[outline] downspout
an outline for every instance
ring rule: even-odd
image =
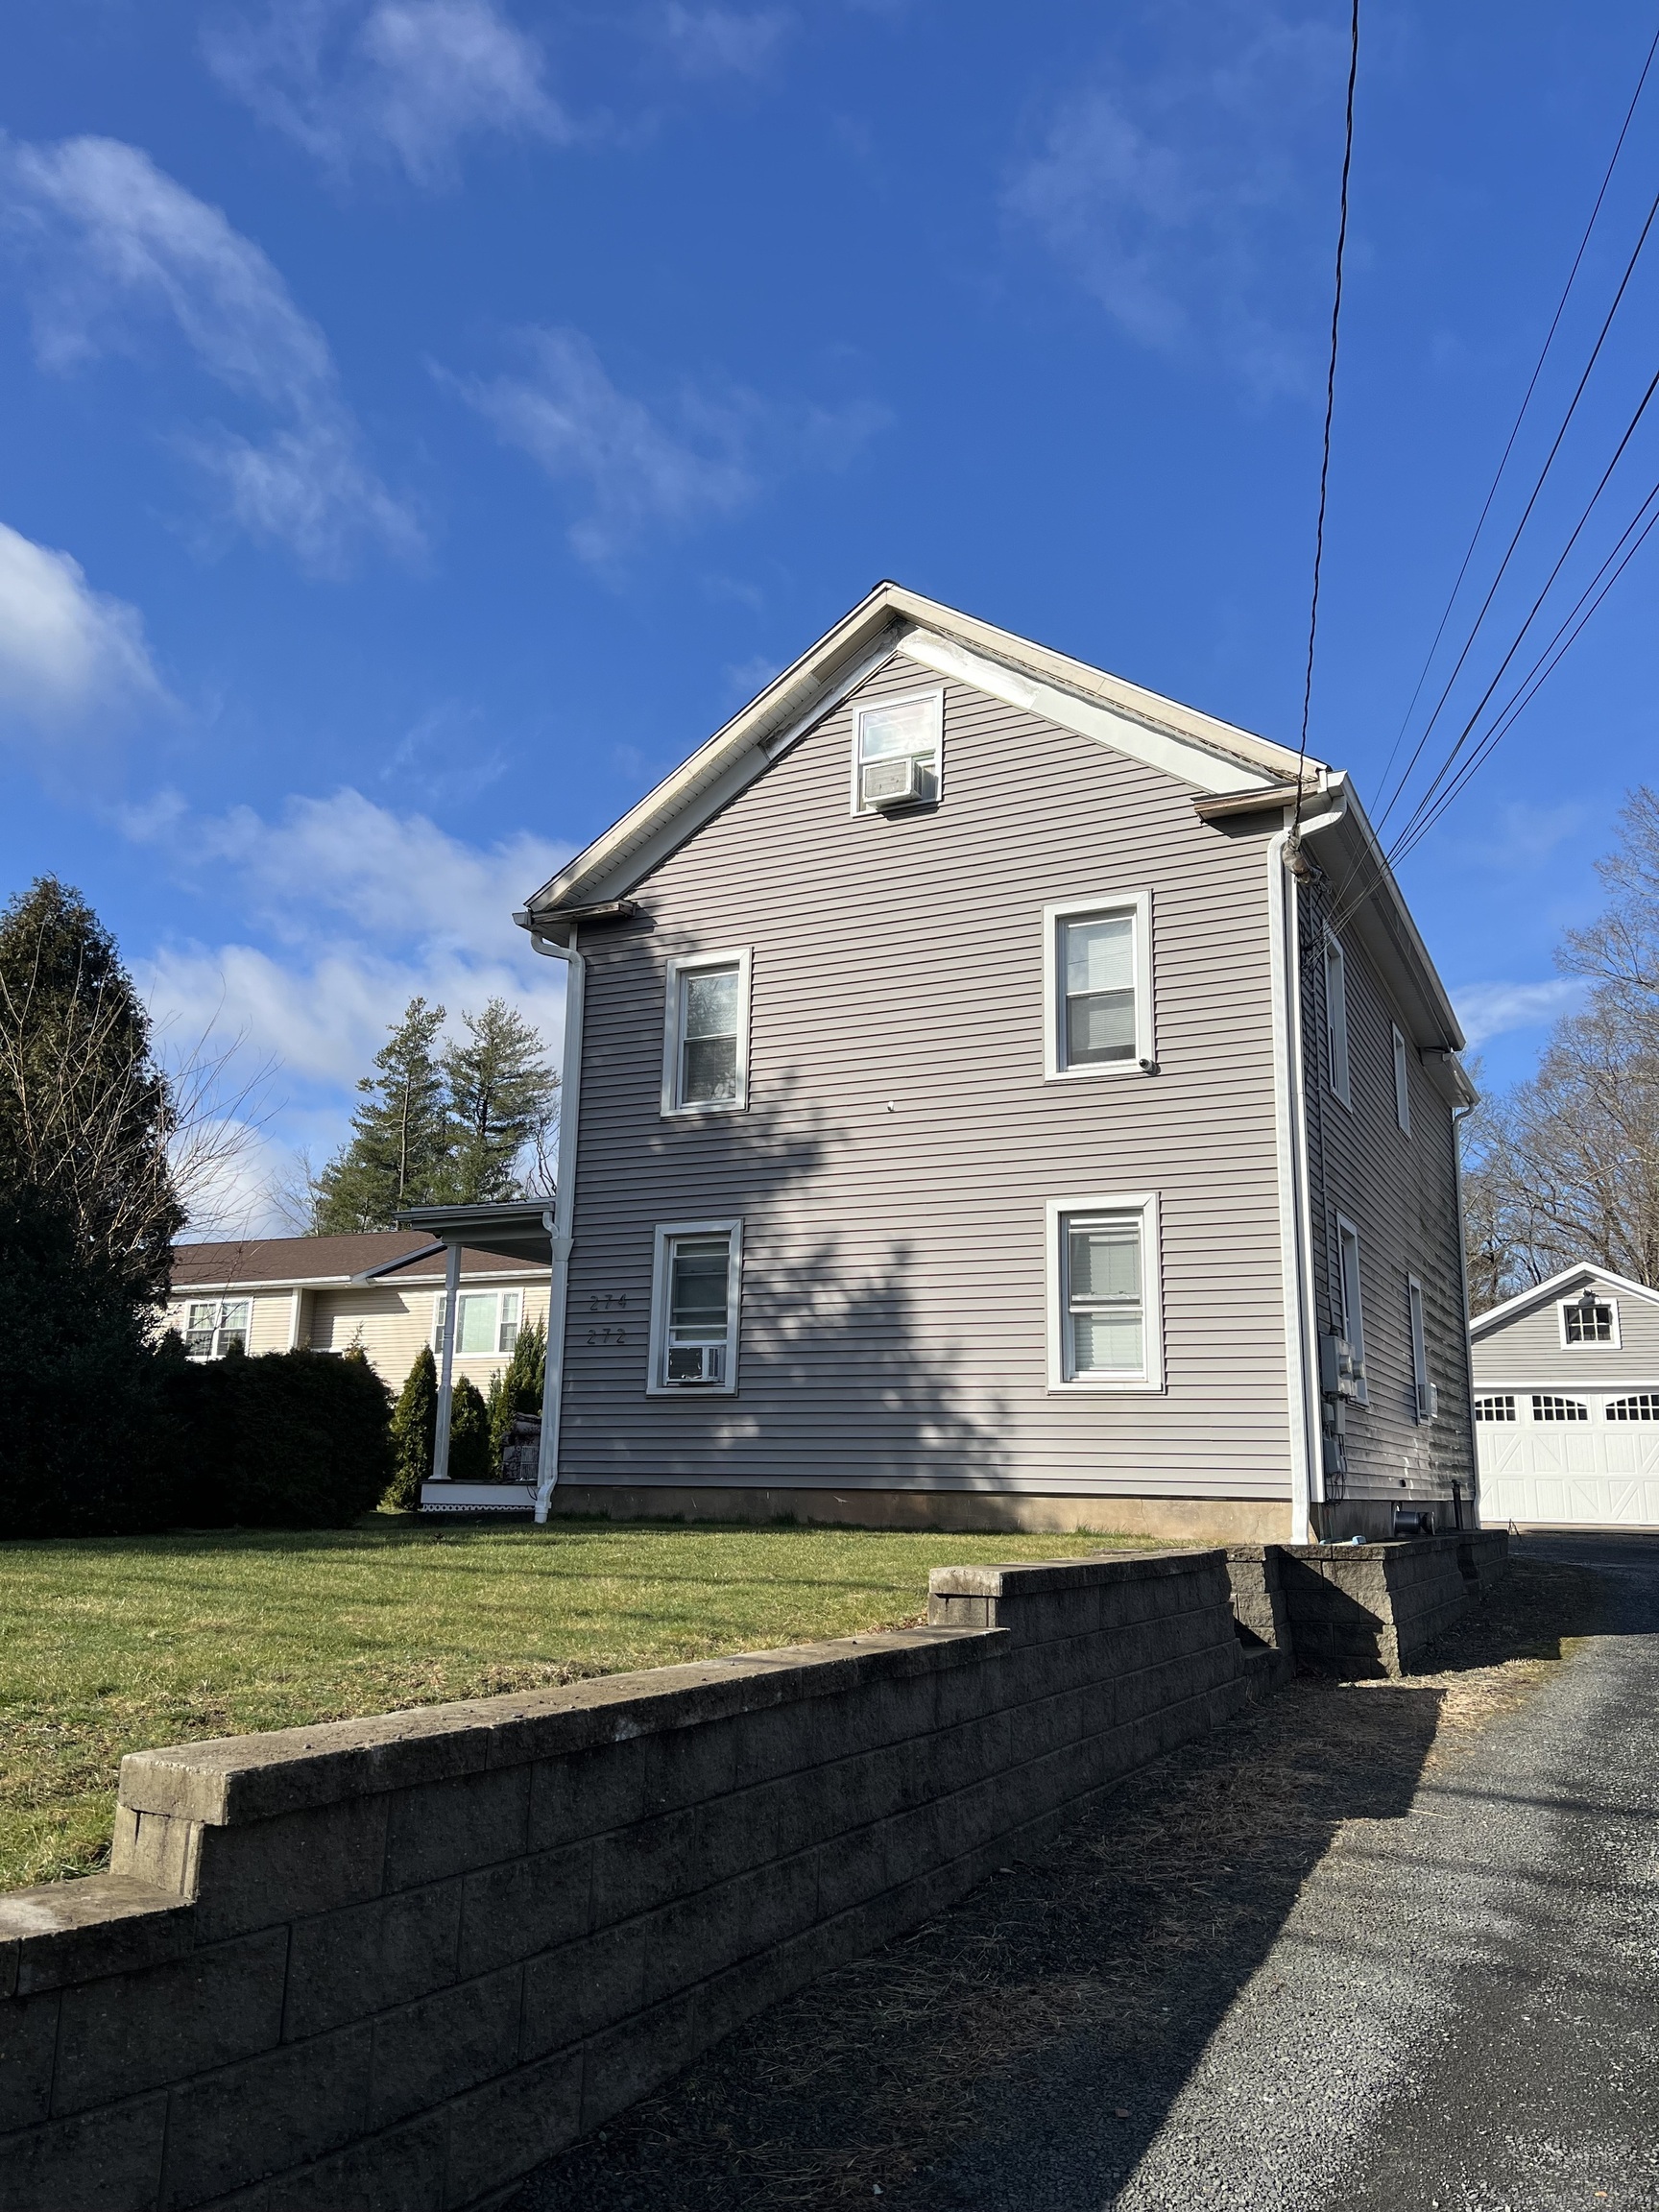
[[[586,962],[576,948],[577,925],[571,922],[566,945],[546,938],[532,924],[531,940],[535,950],[567,964],[558,1142],[556,1151],[554,1206],[543,1217],[551,1240],[551,1275],[535,1516],[537,1524],[545,1524],[559,1475],[560,1430],[579,1124]]]
[[[1480,1527],[1480,1483],[1477,1442],[1474,1433],[1473,1407],[1474,1402],[1471,1318],[1467,1276],[1467,1254],[1461,1162],[1461,1129],[1479,1101],[1472,1098],[1470,1104],[1455,1109],[1452,1116],[1453,1154],[1458,1263],[1462,1319],[1462,1339],[1465,1361],[1465,1404],[1471,1477],[1470,1489],[1474,1527]]]

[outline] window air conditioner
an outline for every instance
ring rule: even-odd
[[[916,803],[922,795],[922,761],[914,757],[866,762],[861,769],[861,797],[865,805],[880,810]]]
[[[702,1385],[718,1384],[724,1381],[726,1348],[724,1344],[671,1346],[668,1357],[668,1380],[675,1384]]]

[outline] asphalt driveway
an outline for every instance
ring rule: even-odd
[[[942,1921],[776,2008],[605,2131],[553,2161],[521,2192],[515,2212],[771,2212],[880,2200],[908,2212],[1181,2212],[1219,2205],[1244,2212],[1626,2212],[1659,2202],[1659,1538],[1525,1539],[1514,1595],[1492,1601],[1435,1676],[1358,1689],[1300,1682],[1243,1722],[1161,1761],[1038,1863],[1014,1866]],[[1566,1644],[1553,1634],[1517,1703],[1513,1657],[1541,1618],[1597,1632]]]

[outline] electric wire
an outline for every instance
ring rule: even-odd
[[[1648,49],[1591,210],[1538,355],[1393,744],[1376,783],[1380,798],[1387,791],[1388,780],[1460,592],[1571,296],[1659,46],[1658,28]]]
[[[1306,669],[1296,777],[1295,822],[1300,823],[1303,775],[1308,746],[1317,629],[1346,247],[1359,36],[1359,0],[1352,0],[1350,56],[1346,93],[1344,150],[1339,191],[1339,213],[1326,394]]]

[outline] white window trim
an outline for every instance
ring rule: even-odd
[[[1361,1240],[1357,1227],[1343,1215],[1336,1214],[1336,1236],[1337,1282],[1340,1303],[1341,1334],[1351,1347],[1358,1375],[1356,1402],[1363,1407],[1369,1404],[1368,1382],[1365,1373],[1365,1346],[1362,1304],[1361,1262]],[[1353,1308],[1350,1311],[1348,1283],[1343,1251],[1343,1236],[1352,1239],[1355,1259]]]
[[[1407,1274],[1407,1315],[1415,1406],[1414,1420],[1419,1426],[1431,1421],[1434,1399],[1428,1362],[1426,1309],[1423,1285],[1420,1278]]]
[[[1622,1329],[1619,1300],[1614,1297],[1598,1295],[1595,1303],[1611,1308],[1612,1333],[1610,1339],[1602,1341],[1585,1341],[1570,1339],[1567,1333],[1567,1310],[1580,1303],[1577,1297],[1557,1300],[1556,1307],[1558,1328],[1561,1349],[1575,1354],[1602,1354],[1622,1350]]]
[[[458,1300],[488,1296],[494,1298],[495,1309],[492,1331],[493,1349],[483,1353],[463,1353],[457,1340],[452,1353],[453,1359],[504,1360],[511,1358],[511,1352],[499,1349],[503,1324],[502,1300],[510,1296],[517,1300],[517,1327],[521,1332],[526,1325],[525,1295],[521,1286],[510,1285],[505,1286],[479,1286],[463,1282],[458,1291]],[[441,1360],[445,1291],[440,1290],[433,1294],[430,1344],[435,1356]]]
[[[1324,933],[1324,989],[1326,1028],[1325,1072],[1328,1090],[1351,1112],[1353,1104],[1346,981],[1346,954],[1338,938],[1328,927]],[[1337,989],[1334,997],[1332,985],[1333,966],[1337,979]],[[1340,1064],[1338,1068],[1338,1039],[1340,1043]]]
[[[225,1357],[222,1340],[226,1334],[225,1314],[229,1308],[244,1308],[247,1313],[246,1327],[242,1332],[245,1351],[251,1350],[256,1299],[252,1295],[235,1296],[211,1295],[187,1298],[182,1304],[179,1333],[187,1345],[190,1334],[190,1311],[194,1306],[208,1305],[213,1308],[214,1317],[210,1333],[210,1349],[204,1354],[186,1354],[197,1363],[209,1363]]]
[[[692,1118],[745,1111],[748,1103],[749,1040],[751,1022],[752,950],[745,949],[675,956],[667,962],[665,980],[664,1034],[661,1104],[661,1118]],[[738,1019],[736,1061],[736,1095],[731,1100],[679,1102],[681,978],[685,973],[736,966],[738,977]]]
[[[743,1230],[741,1216],[716,1219],[679,1221],[656,1225],[654,1231],[651,1301],[646,1396],[691,1399],[734,1395],[737,1389]],[[684,1237],[723,1235],[730,1236],[726,1380],[718,1383],[670,1383],[664,1379],[670,1285],[668,1251],[670,1240]]]
[[[1410,1137],[1409,1083],[1408,1079],[1409,1060],[1407,1040],[1396,1022],[1391,1028],[1396,1116],[1397,1125],[1403,1135]]]
[[[1094,899],[1077,899],[1045,906],[1043,910],[1044,949],[1043,967],[1045,1016],[1045,1079],[1064,1081],[1143,1073],[1143,1063],[1156,1063],[1152,946],[1152,892],[1148,889],[1104,893]],[[1086,917],[1128,914],[1133,920],[1133,967],[1136,999],[1135,1057],[1129,1060],[1070,1067],[1065,1064],[1064,976],[1057,949],[1063,924]]]
[[[929,701],[935,709],[936,726],[933,761],[938,799],[924,803],[929,807],[942,803],[944,782],[943,752],[944,686],[939,684],[853,702],[851,746],[850,812],[854,817],[877,815],[884,810],[861,804],[861,719],[866,712]]]
[[[1165,1383],[1160,1217],[1160,1201],[1157,1192],[1093,1194],[1049,1199],[1045,1209],[1048,1390],[1050,1394],[1163,1394]],[[1092,1376],[1068,1379],[1065,1373],[1066,1307],[1061,1232],[1064,1219],[1074,1214],[1141,1214],[1142,1288],[1143,1326],[1143,1369],[1139,1376]]]

